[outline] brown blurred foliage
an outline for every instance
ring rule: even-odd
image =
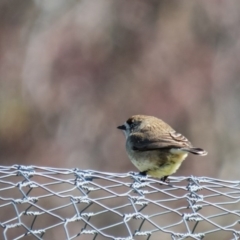
[[[115,128],[133,114],[147,114],[159,117],[170,123],[173,127],[184,134],[197,146],[205,148],[210,152],[207,158],[190,157],[181,169],[178,174],[208,175],[215,176],[222,175],[226,178],[236,178],[239,172],[235,170],[238,163],[240,132],[238,121],[240,116],[239,95],[240,82],[237,77],[239,72],[239,39],[240,3],[236,1],[136,1],[112,1],[108,0],[90,1],[23,1],[19,2],[6,0],[0,3],[0,77],[0,124],[1,164],[29,164],[89,168],[99,170],[123,172],[134,168],[127,159],[124,148],[124,136]]]
[[[179,171],[177,175],[204,175],[228,179],[235,179],[239,178],[240,134],[239,122],[240,116],[240,82],[238,78],[240,57],[240,2],[236,0],[229,1],[185,0],[180,1],[152,0],[125,0],[117,1],[105,0],[91,1],[87,0],[51,1],[44,0],[26,1],[2,0],[0,4],[0,153],[1,165],[22,164],[88,169],[119,172],[136,170],[127,158],[124,147],[125,141],[124,136],[115,128],[133,114],[144,114],[153,115],[163,119],[180,132],[187,136],[195,146],[205,148],[210,154],[204,158],[190,156]]]

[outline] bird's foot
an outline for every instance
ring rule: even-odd
[[[147,172],[143,171],[145,172],[140,172],[138,173],[134,172],[130,172],[131,176],[136,180],[141,182],[145,182],[145,181],[147,178]]]
[[[147,171],[142,171],[144,172],[139,172],[139,175],[144,176],[144,177],[147,176]]]
[[[165,176],[160,179],[161,181],[166,183],[170,183],[170,180],[167,178],[170,176]]]

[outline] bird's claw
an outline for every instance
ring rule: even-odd
[[[169,184],[170,183],[170,179],[169,181],[168,176],[165,176],[160,179],[160,180],[165,183]]]
[[[135,178],[140,179],[138,180],[145,181],[143,180],[147,178],[147,174],[144,172],[138,172],[140,173],[134,172],[129,172],[132,177]]]

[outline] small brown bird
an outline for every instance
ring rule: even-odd
[[[149,175],[153,177],[161,178],[161,180],[165,182],[167,180],[168,176],[176,172],[189,153],[191,153],[202,156],[207,155],[206,151],[200,148],[194,148],[187,138],[178,133],[162,120],[152,116],[136,115],[131,117],[122,125],[117,128],[123,130],[126,137],[126,151],[131,161],[138,169],[142,175]]]

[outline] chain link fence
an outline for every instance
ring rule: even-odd
[[[159,180],[148,177],[144,177],[132,172],[126,173],[109,173],[90,170],[70,169],[16,165],[12,166],[0,166],[0,239],[44,239],[48,240],[93,239],[114,239],[119,240],[142,239],[179,239],[240,239],[240,181],[227,181],[205,177],[170,177],[170,183],[164,183]]]

